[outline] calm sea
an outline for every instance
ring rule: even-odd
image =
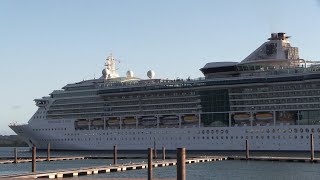
[[[274,179],[289,180],[312,179],[320,179],[320,164],[314,163],[271,162],[253,161],[220,161],[216,162],[212,162],[187,165],[187,179],[192,180],[230,179]],[[93,159],[89,160],[62,161],[52,162],[37,162],[37,171],[84,167],[107,165],[112,163],[112,159]],[[80,176],[79,178],[147,178],[147,172],[146,168],[141,170],[135,170],[116,173],[110,173],[85,176]],[[112,151],[52,151],[50,156],[112,156]],[[31,172],[31,163],[22,163],[20,164],[0,164],[0,174],[13,174]],[[176,174],[176,166],[168,167],[154,168],[154,177],[159,178],[175,178]],[[277,153],[273,152],[255,152],[251,155],[276,156],[292,156],[307,157],[310,155],[305,152],[281,152]],[[187,152],[189,156],[192,155],[244,155],[244,152]],[[13,157],[13,148],[0,148],[0,157]],[[31,154],[28,148],[19,148],[18,156],[23,157],[30,157]],[[117,163],[125,163],[147,161],[144,159],[119,159]],[[143,156],[147,152],[130,152],[129,155],[136,156]],[[46,156],[46,152],[42,151],[37,152],[37,156]],[[129,153],[120,151],[118,156],[126,155]],[[167,152],[168,155],[174,156],[175,152]],[[161,155],[159,151],[157,155]]]

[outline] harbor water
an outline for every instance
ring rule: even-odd
[[[187,177],[188,180],[196,180],[227,179],[279,179],[283,180],[320,179],[320,164],[316,163],[286,162],[252,161],[226,160],[228,161],[221,161],[192,164],[186,165]],[[99,166],[112,164],[112,159],[88,159],[84,160],[61,161],[41,162],[37,162],[37,171],[42,171],[62,169]],[[147,169],[141,169],[122,172],[117,172],[84,176],[79,176],[79,178],[147,178]],[[0,164],[0,175],[26,173],[31,171],[31,163],[20,163],[16,164]],[[50,156],[112,156],[112,151],[52,151]],[[153,173],[155,178],[176,178],[176,166],[166,167],[154,168]],[[276,156],[309,157],[309,152],[252,152],[251,155],[260,156]],[[187,152],[188,156],[195,155],[244,155],[244,152],[210,152]],[[0,148],[0,157],[13,157],[13,148]],[[120,151],[118,156],[146,156],[145,152],[124,152]],[[19,148],[18,156],[23,157],[30,157],[31,154],[28,148]],[[118,159],[119,164],[139,162],[146,161],[146,159]],[[47,156],[45,151],[38,151],[37,156],[43,157]],[[175,151],[168,151],[167,156],[175,156]],[[157,155],[160,156],[160,150]]]

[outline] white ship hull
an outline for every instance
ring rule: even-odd
[[[320,146],[319,135],[320,125],[302,125],[280,126],[263,126],[241,127],[203,127],[181,128],[160,128],[138,129],[124,129],[78,130],[74,130],[72,121],[67,120],[62,124],[49,124],[44,123],[35,125],[31,124],[29,125],[11,126],[11,128],[27,142],[31,147],[34,143],[38,149],[46,149],[49,142],[52,149],[59,150],[112,150],[115,144],[119,150],[145,150],[150,147],[153,147],[155,142],[158,149],[164,146],[169,150],[173,150],[180,147],[184,147],[189,150],[245,150],[245,140],[249,139],[250,150],[291,151],[306,151],[310,150],[310,136],[313,130],[316,151]],[[39,132],[33,129],[41,129]]]

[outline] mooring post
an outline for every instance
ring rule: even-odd
[[[248,161],[249,157],[249,144],[247,138],[246,140],[246,158]]]
[[[314,159],[314,135],[312,134],[310,134],[310,144],[311,156],[311,160],[313,163]]]
[[[50,161],[50,150],[51,146],[50,148],[50,143],[48,143],[47,148],[47,161]]]
[[[14,163],[17,163],[18,162],[17,157],[17,148],[14,148]]]
[[[154,140],[154,149],[153,158],[156,159],[157,159],[157,155],[156,142]]]
[[[36,172],[36,147],[37,146],[33,145],[32,150],[32,172]]]
[[[165,160],[166,157],[164,156],[166,155],[165,152],[165,146],[163,146],[162,149],[162,160]]]
[[[186,156],[186,152],[185,148],[178,148],[177,151],[177,180],[186,180],[186,160],[185,162]]]
[[[117,145],[114,145],[114,151],[113,164],[116,165],[117,163]]]
[[[152,148],[148,148],[148,180],[152,180],[152,175],[153,177],[152,172]]]

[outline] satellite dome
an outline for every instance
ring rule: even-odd
[[[106,69],[103,69],[102,71],[102,75],[105,76],[107,75]]]
[[[147,72],[147,76],[151,79],[154,78],[155,74],[156,73],[152,70],[150,70]]]
[[[132,78],[134,74],[133,71],[129,70],[128,70],[126,74],[127,78]]]

